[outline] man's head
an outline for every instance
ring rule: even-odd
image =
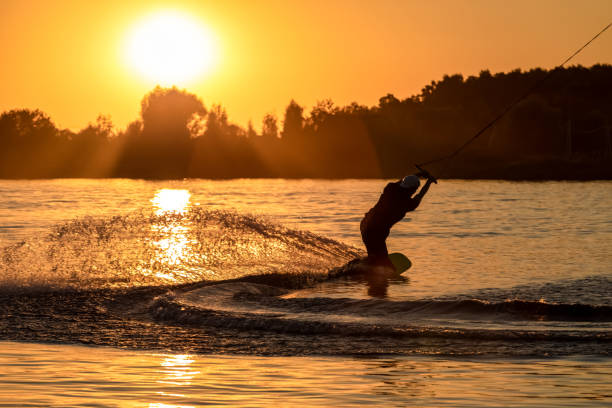
[[[415,175],[408,175],[401,180],[400,185],[403,188],[411,191],[411,194],[415,192],[418,188],[420,186],[420,182],[419,178]]]

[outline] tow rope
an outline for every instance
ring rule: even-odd
[[[451,154],[437,158],[421,163],[415,165],[418,170],[431,174],[424,169],[425,166],[435,163],[452,159],[456,156],[475,140],[502,118],[517,105],[529,96],[543,84],[560,68],[561,68],[581,52],[602,34],[612,26],[611,22],[587,42],[572,54],[559,65],[549,71],[542,79],[537,82],[524,93],[506,107],[496,116],[459,147]]]

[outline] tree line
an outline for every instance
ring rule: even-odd
[[[330,100],[320,101],[309,111],[293,100],[287,105],[281,120],[271,113],[264,116],[259,133],[250,122],[246,128],[230,123],[226,110],[220,105],[206,106],[198,96],[181,89],[156,87],[142,99],[139,118],[123,129],[117,129],[106,115],[77,132],[57,128],[49,116],[39,110],[12,110],[0,114],[0,178],[102,177],[157,178],[311,177],[316,178],[393,178],[412,172],[414,164],[450,154],[502,110],[549,73],[542,69],[493,74],[484,70],[477,76],[448,75],[425,86],[419,94],[401,100],[390,93],[380,98],[378,105],[369,107],[354,103],[339,107]],[[595,65],[589,68],[579,66],[558,69],[532,94],[455,158],[431,166],[431,171],[444,177],[518,179],[612,179],[612,65]]]

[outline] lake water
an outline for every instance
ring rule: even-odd
[[[445,180],[433,186],[419,209],[395,226],[388,241],[389,250],[407,254],[414,266],[402,276],[381,282],[358,276],[330,279],[326,272],[364,254],[359,233],[359,219],[375,203],[386,182],[381,180],[231,180],[225,181],[47,180],[43,181],[0,181],[0,365],[0,405],[47,405],[196,406],[207,402],[249,405],[288,404],[351,406],[357,404],[439,406],[581,406],[611,404],[612,342],[612,183],[463,181]]]

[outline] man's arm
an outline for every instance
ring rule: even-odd
[[[414,196],[411,200],[411,204],[408,210],[408,211],[412,211],[414,210],[419,206],[422,199],[424,197],[433,181],[432,179],[428,178],[425,184],[421,189],[419,193]]]

